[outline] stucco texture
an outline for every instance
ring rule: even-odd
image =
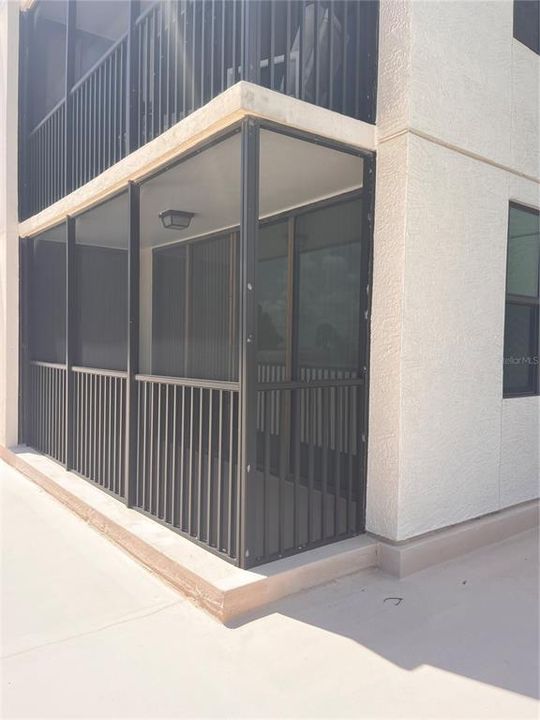
[[[502,400],[502,385],[508,208],[510,199],[539,208],[539,109],[540,58],[512,37],[512,2],[381,2],[378,126],[378,168],[374,243],[367,529],[397,542],[538,497],[539,491],[540,397]]]
[[[370,433],[368,491],[368,529],[393,539],[401,540],[494,511],[538,496],[539,398],[502,400],[502,383],[508,203],[511,198],[531,203],[537,186],[503,170],[415,136],[408,134],[382,146],[379,156],[378,201],[375,238],[372,325],[372,377],[370,391]]]

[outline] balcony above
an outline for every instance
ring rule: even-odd
[[[28,218],[45,209],[181,121],[241,80],[246,81],[368,123],[374,123],[375,109],[378,3],[319,0],[244,0],[168,0],[153,3],[125,0],[103,3],[80,0],[69,2],[37,2],[23,17],[21,45],[22,82],[21,103],[21,218]]]

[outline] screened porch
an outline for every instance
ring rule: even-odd
[[[364,527],[373,158],[357,150],[249,118],[115,195],[37,236],[21,239],[22,378],[22,440],[126,503],[244,568],[359,533]]]

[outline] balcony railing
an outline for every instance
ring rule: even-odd
[[[21,215],[28,218],[85,183],[135,149],[145,144],[240,80],[245,80],[370,123],[375,121],[375,103],[378,0],[349,1],[339,0],[164,0],[153,4],[130,23],[130,28],[78,82],[67,89],[65,98],[33,128],[21,131],[21,162],[22,166]],[[27,117],[31,98],[27,92],[23,112]]]

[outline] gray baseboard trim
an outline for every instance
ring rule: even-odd
[[[399,543],[394,543],[380,537],[376,538],[378,542],[378,567],[385,572],[401,578],[429,567],[455,558],[488,545],[502,541],[522,532],[538,527],[540,515],[540,501],[536,499],[509,508],[442,529]]]

